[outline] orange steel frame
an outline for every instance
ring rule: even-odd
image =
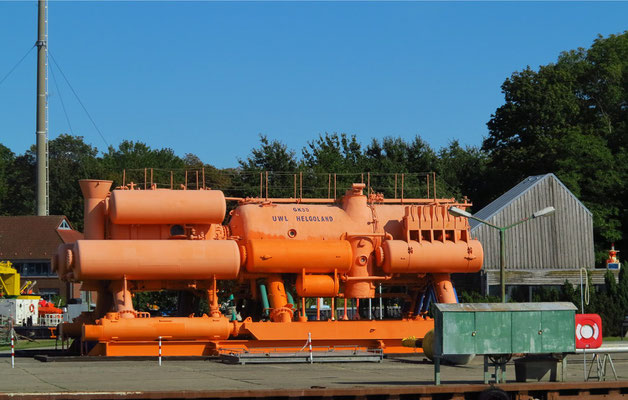
[[[400,199],[384,199],[381,194],[363,193],[368,184],[356,183],[339,199],[303,199],[301,189],[297,200],[296,177],[294,199],[271,199],[262,189],[264,176],[260,176],[260,198],[225,198],[223,192],[196,185],[197,190],[158,189],[154,183],[146,181],[142,190],[132,183],[111,191],[111,181],[93,180],[79,181],[85,200],[85,240],[60,246],[52,265],[62,280],[83,282],[83,290],[97,292],[97,308],[63,325],[63,335],[77,339],[84,354],[114,356],[155,355],[161,339],[163,355],[200,356],[232,351],[252,351],[271,348],[275,351],[298,351],[310,336],[315,349],[353,347],[378,348],[388,353],[414,352],[418,349],[402,347],[401,340],[409,335],[421,339],[434,323],[419,307],[420,296],[431,287],[438,302],[456,302],[456,296],[450,278],[451,273],[477,272],[481,267],[483,256],[481,244],[470,237],[467,218],[451,216],[447,211],[449,206],[468,207],[470,203],[438,198],[429,199],[403,199],[403,174]],[[154,317],[133,308],[133,292],[165,289],[185,291],[207,298],[209,309],[208,315],[180,317]],[[382,297],[404,298],[410,306],[400,319],[346,319],[347,299],[359,306],[359,301],[379,297],[375,290],[379,284],[389,289],[404,287],[402,292],[378,294]],[[230,321],[220,310],[218,283],[221,279],[235,281],[239,286],[235,298],[249,303],[241,310],[243,321]],[[305,312],[305,298],[331,298],[333,318],[326,321],[308,321]],[[228,224],[223,225],[228,200],[238,201],[238,206],[230,212]],[[335,308],[345,303],[345,315],[335,315]],[[296,292],[295,301],[290,300],[289,292]]]

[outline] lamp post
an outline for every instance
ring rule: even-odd
[[[555,208],[550,206],[536,212],[530,216],[523,219],[512,224],[502,227],[497,226],[474,216],[470,213],[453,206],[448,209],[450,214],[460,217],[464,217],[475,220],[498,230],[499,231],[500,245],[500,274],[501,296],[502,303],[505,303],[505,234],[506,230],[532,219],[549,215],[555,212]]]

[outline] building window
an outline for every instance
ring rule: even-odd
[[[58,227],[57,229],[62,230],[71,230],[71,228],[66,220],[64,219]]]
[[[56,296],[57,298],[60,294],[60,290],[59,289],[49,288],[40,288],[38,294],[39,294],[41,298],[45,299],[47,301],[52,301]],[[57,306],[56,303],[55,306]]]
[[[40,277],[57,276],[51,270],[51,266],[49,261],[42,262],[14,262],[13,266],[18,272],[22,277]]]

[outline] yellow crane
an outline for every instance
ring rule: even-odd
[[[12,263],[9,261],[0,261],[0,290],[2,293],[3,297],[10,298],[18,297],[21,293],[20,280],[20,274],[12,267]]]

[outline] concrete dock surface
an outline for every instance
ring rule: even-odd
[[[0,359],[0,393],[44,393],[122,391],[201,391],[250,390],[377,387],[389,386],[398,387],[405,385],[433,385],[433,365],[422,355],[389,356],[382,363],[339,363],[236,365],[225,364],[217,360],[163,360],[162,367],[158,365],[157,358],[143,361],[97,361],[41,362],[32,358],[18,357],[15,361],[15,368],[11,368],[11,360],[8,354],[1,354]],[[476,357],[470,364],[462,366],[442,366],[442,384],[454,384],[461,383],[478,384],[483,382],[483,366],[482,357]],[[582,355],[572,355],[568,357],[566,380],[572,382],[583,381]],[[619,380],[628,380],[628,353],[614,353],[612,357]],[[507,380],[511,382],[515,380],[514,366],[511,361],[507,367]],[[608,379],[614,380],[609,365],[607,371]]]

